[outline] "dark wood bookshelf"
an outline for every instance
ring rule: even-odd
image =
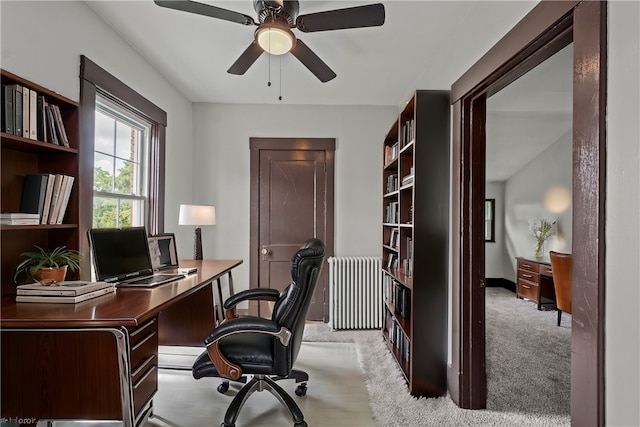
[[[78,225],[80,221],[78,188],[81,184],[79,174],[79,106],[77,102],[44,87],[5,70],[1,70],[1,85],[10,85],[17,84],[35,91],[44,96],[46,101],[59,107],[69,143],[69,147],[2,132],[0,136],[1,159],[0,194],[0,205],[2,212],[18,212],[20,208],[23,182],[25,175],[42,173],[67,175],[75,177],[65,216],[62,224],[18,225],[0,225],[1,247],[1,285],[2,295],[16,295],[16,285],[13,280],[15,269],[20,260],[19,253],[35,250],[34,245],[51,249],[61,245],[79,251],[82,236]],[[66,277],[72,278],[72,273]]]
[[[449,91],[418,90],[401,111],[385,137],[384,143],[385,161],[383,167],[383,214],[386,215],[389,204],[397,204],[399,212],[397,222],[384,222],[382,250],[385,293],[383,337],[406,379],[410,394],[417,396],[441,396],[446,395],[448,299],[448,246],[449,220],[450,146]],[[393,290],[396,286],[403,290],[401,298],[409,298],[408,313],[401,314]],[[387,193],[388,176],[398,175],[398,190]],[[391,341],[392,328],[397,328],[404,335],[399,346]],[[400,235],[398,248],[390,245],[390,237],[396,234]],[[388,267],[389,256],[398,257],[397,266]],[[388,162],[388,152],[398,153]],[[406,176],[412,176],[412,180],[402,181]],[[409,342],[406,348],[402,344],[405,339]],[[409,270],[405,270],[405,258]]]

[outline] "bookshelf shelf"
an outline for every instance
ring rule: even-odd
[[[449,186],[445,185],[450,181],[449,91],[416,91],[399,114],[384,140],[385,159],[389,159],[389,153],[395,154],[394,160],[383,167],[383,209],[386,216],[391,207],[398,222],[384,222],[383,227],[383,276],[385,323],[383,329],[383,337],[406,379],[410,394],[417,396],[442,396],[446,394],[448,256]],[[398,180],[397,192],[387,191],[390,180]],[[389,246],[390,238],[397,239],[398,245]]]
[[[40,141],[9,134],[3,132],[0,133],[2,142],[2,148],[26,152],[45,153],[78,154],[78,150],[75,148],[66,147],[52,144],[47,142]]]
[[[19,255],[23,252],[33,251],[35,245],[45,248],[64,246],[70,249],[80,250],[81,241],[79,199],[80,178],[79,139],[79,104],[74,101],[44,87],[5,70],[0,71],[3,93],[6,86],[26,88],[34,92],[38,108],[34,111],[38,112],[36,121],[38,132],[30,138],[4,131],[9,115],[3,115],[3,131],[0,135],[1,162],[0,183],[0,204],[3,213],[20,212],[23,187],[25,176],[39,174],[66,175],[74,178],[62,224],[16,225],[0,225],[1,249],[1,283],[2,297],[16,295],[16,285],[13,280],[15,269],[20,260]],[[49,105],[55,105],[60,113],[55,120],[64,132],[68,146],[51,142],[49,130],[46,126],[54,121],[47,121],[45,102]],[[8,110],[3,103],[3,114]],[[28,109],[28,117],[34,117]]]

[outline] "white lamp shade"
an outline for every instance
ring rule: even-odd
[[[202,205],[195,205],[181,204],[179,214],[179,225],[196,225],[194,226],[212,225],[216,225],[216,214],[214,206]]]

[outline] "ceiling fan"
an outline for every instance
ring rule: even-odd
[[[250,16],[218,7],[189,0],[153,0],[158,6],[211,17],[250,26],[257,26],[254,36],[254,40],[229,69],[227,73],[243,75],[264,51],[277,56],[290,52],[322,82],[327,82],[336,77],[335,72],[320,59],[308,46],[295,36],[291,30],[295,28],[304,33],[335,30],[379,26],[383,25],[385,20],[385,7],[380,3],[333,10],[302,15],[298,15],[299,2],[286,0],[252,0],[258,17],[258,24]]]

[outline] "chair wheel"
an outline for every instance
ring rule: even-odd
[[[307,391],[307,384],[305,383],[301,384],[295,389],[295,394],[298,396],[305,396]],[[303,427],[304,427],[302,424],[300,425]],[[306,425],[306,424],[307,423],[303,424]]]
[[[308,427],[308,424],[304,421],[297,423],[294,424],[294,427]]]
[[[229,382],[227,382],[225,381],[218,385],[217,390],[219,393],[223,394],[227,392],[229,388]],[[228,427],[226,426],[220,426],[223,427]]]

